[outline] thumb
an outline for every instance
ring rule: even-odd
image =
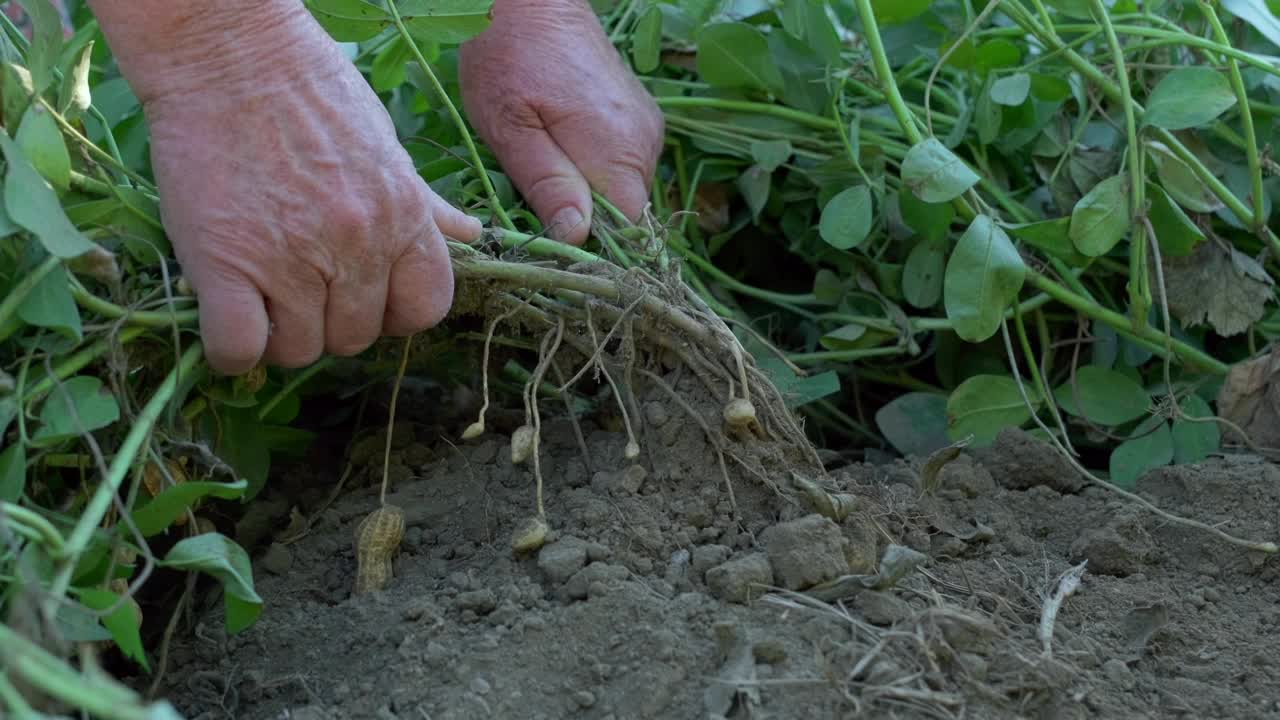
[[[233,270],[215,270],[200,270],[192,274],[191,281],[197,293],[201,336],[205,344],[206,357],[212,369],[227,375],[241,375],[254,368],[262,357],[267,345],[269,329],[269,320],[262,294],[246,276]]]
[[[579,247],[589,236],[592,205],[590,186],[571,159],[544,129],[535,126],[514,131],[504,132],[491,143],[495,152],[502,160],[503,168],[545,226],[548,236]]]

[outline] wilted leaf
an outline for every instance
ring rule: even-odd
[[[946,268],[944,283],[944,302],[947,316],[952,322],[957,335],[968,342],[983,342],[998,330],[1005,309],[1017,295],[1024,283],[1026,268],[1020,256],[1004,231],[985,215],[978,215],[955,246]]]
[[[829,244],[837,249],[848,250],[862,243],[869,235],[873,219],[872,200],[869,188],[864,185],[858,185],[842,191],[831,199],[823,209],[819,226],[820,235]]]
[[[110,608],[115,608],[112,612],[102,617],[101,622],[110,633],[115,643],[126,656],[136,661],[149,672],[150,668],[140,635],[140,625],[138,616],[133,605],[127,601],[121,602],[121,596],[110,591],[93,588],[81,588],[74,590],[80,602],[90,609],[96,611],[104,611]]]
[[[169,526],[178,516],[204,497],[214,497],[224,499],[237,499],[243,497],[248,487],[248,482],[242,479],[232,483],[200,482],[183,482],[169,487],[134,512],[134,522],[140,533],[148,537],[160,532]]]
[[[961,195],[979,181],[980,177],[959,158],[935,138],[929,138],[914,146],[909,150],[901,165],[901,180],[921,200],[931,203],[948,202]]]
[[[1219,415],[1244,431],[1254,443],[1262,447],[1280,447],[1280,346],[1273,346],[1271,352],[1266,355],[1234,365],[1229,371],[1217,395],[1216,400]],[[1237,444],[1244,442],[1236,431],[1228,427],[1224,439]]]
[[[1150,94],[1142,120],[1143,124],[1171,130],[1180,130],[1198,127],[1207,124],[1236,104],[1237,99],[1224,72],[1209,67],[1195,66],[1175,69],[1163,76]]]
[[[1131,225],[1128,181],[1123,175],[1115,175],[1095,185],[1076,205],[1072,212],[1069,233],[1074,245],[1084,255],[1094,257],[1106,254],[1126,235]]]
[[[92,65],[92,56],[95,43],[91,40],[80,49],[70,67],[70,71],[65,77],[60,91],[58,109],[68,121],[76,121],[90,106],[92,101],[89,83],[89,76]]]
[[[1263,317],[1266,305],[1273,297],[1273,281],[1265,269],[1250,257],[1219,242],[1204,242],[1190,255],[1183,257],[1164,257],[1163,267],[1171,312],[1186,328],[1207,323],[1217,334],[1227,337],[1242,333]]]
[[[959,385],[952,393],[947,402],[948,438],[952,441],[958,441],[972,434],[975,446],[989,445],[1003,429],[1010,427],[1020,427],[1031,418],[1031,411],[1025,403],[1015,380],[1008,376],[983,374],[971,377]],[[1024,386],[1033,405],[1039,406],[1039,399],[1032,386],[1024,382]]]

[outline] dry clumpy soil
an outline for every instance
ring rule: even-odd
[[[1280,718],[1280,561],[1244,553],[1203,533],[1168,524],[1101,489],[1084,486],[1048,447],[1019,432],[1007,431],[992,448],[967,452],[945,467],[937,493],[921,494],[917,459],[847,465],[831,470],[842,491],[856,497],[855,511],[838,524],[731,471],[735,503],[730,503],[714,452],[677,405],[648,403],[640,432],[645,452],[633,463],[622,459],[626,436],[604,422],[582,421],[591,468],[568,421],[547,419],[542,454],[552,542],[526,558],[509,550],[510,533],[534,511],[531,469],[512,466],[504,433],[462,444],[457,431],[473,418],[456,417],[445,430],[426,410],[395,433],[390,501],[405,509],[408,529],[386,590],[353,598],[353,527],[377,505],[383,435],[372,434],[354,445],[355,470],[338,498],[299,540],[277,543],[293,508],[306,516],[322,504],[342,468],[329,462],[286,472],[240,526],[241,540],[255,545],[255,578],[266,609],[256,625],[235,637],[224,634],[217,588],[201,593],[195,630],[176,637],[161,692],[188,718],[432,718],[1018,718]],[[1280,536],[1280,469],[1251,457],[1231,456],[1148,473],[1137,490],[1163,507],[1257,540]],[[803,590],[840,576],[872,573],[890,542],[925,553],[929,560],[887,591],[851,590],[841,599],[815,601]],[[1063,573],[1087,559],[1083,581],[1058,612],[1047,655],[1039,635],[1043,608]]]

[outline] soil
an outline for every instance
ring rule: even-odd
[[[967,451],[945,467],[935,492],[920,488],[921,459],[890,458],[832,467],[831,474],[852,513],[838,524],[730,467],[731,503],[714,449],[676,403],[648,402],[642,410],[640,458],[624,460],[625,435],[615,420],[582,418],[590,470],[569,420],[545,416],[541,462],[551,541],[536,553],[516,557],[509,546],[513,531],[535,513],[533,471],[510,463],[509,432],[520,420],[490,411],[490,433],[466,444],[457,438],[474,416],[474,402],[450,414],[421,392],[402,397],[388,500],[406,511],[406,530],[390,583],[381,591],[353,597],[355,527],[377,505],[384,435],[372,432],[354,444],[352,471],[336,501],[324,508],[344,462],[320,455],[281,474],[236,530],[255,549],[255,579],[266,608],[256,625],[234,637],[224,633],[218,586],[201,584],[194,630],[175,636],[160,692],[188,718],[594,718],[1268,718],[1280,718],[1280,563],[1169,522],[1080,479],[1048,446],[1019,431],[1006,431],[991,448]],[[1261,540],[1279,536],[1280,469],[1250,456],[1228,455],[1147,473],[1136,490],[1168,511],[1215,524],[1238,536]],[[886,590],[846,582],[846,592],[819,601],[806,589],[841,576],[873,574],[888,548],[923,552],[929,559]],[[1056,612],[1048,650],[1040,632],[1047,602],[1064,574],[1086,560],[1082,581]],[[290,511],[315,518],[302,538],[289,523]]]

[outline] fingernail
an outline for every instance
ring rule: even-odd
[[[557,240],[563,240],[584,221],[583,215],[576,207],[570,206],[557,212],[553,217],[548,229],[548,235]]]

